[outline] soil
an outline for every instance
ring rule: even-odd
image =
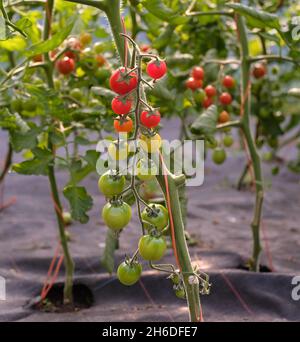
[[[205,180],[202,186],[188,188],[188,219],[187,230],[198,243],[190,249],[191,259],[199,265],[201,270],[209,275],[212,286],[210,295],[201,297],[205,321],[300,321],[300,303],[291,299],[292,278],[300,273],[300,236],[299,213],[300,204],[299,185],[300,177],[283,167],[278,176],[271,176],[271,164],[264,164],[264,173],[267,184],[262,230],[263,241],[262,270],[273,270],[256,274],[242,268],[251,254],[251,224],[254,198],[254,193],[248,190],[237,191],[234,186],[242,170],[245,160],[244,154],[236,149],[231,151],[225,165],[215,166],[207,159],[205,171]],[[114,274],[109,276],[99,262],[104,248],[106,229],[99,213],[105,201],[97,188],[97,175],[92,175],[84,183],[95,200],[89,221],[85,226],[75,222],[68,228],[72,239],[70,246],[76,265],[76,283],[84,292],[85,301],[76,304],[77,310],[71,312],[42,310],[35,310],[27,303],[39,294],[57,243],[57,231],[53,207],[46,177],[24,176],[10,173],[5,180],[5,201],[15,197],[17,202],[0,212],[0,275],[6,279],[6,301],[0,301],[0,321],[188,321],[188,313],[185,301],[175,298],[171,283],[164,275],[149,269],[145,263],[142,281],[131,287],[124,287],[117,280]],[[116,265],[123,259],[125,254],[131,254],[135,251],[141,231],[136,214],[120,239],[120,247],[116,254]],[[62,301],[62,283],[64,273],[62,268],[57,286],[50,293],[50,300],[60,308]],[[166,124],[162,134],[167,138],[178,137],[178,123],[172,120]],[[58,181],[61,188],[67,179],[63,172],[58,171]],[[5,154],[5,135],[1,133],[0,156]],[[170,248],[163,262],[175,262]],[[285,157],[291,152],[283,151]],[[21,156],[15,156],[16,162]]]

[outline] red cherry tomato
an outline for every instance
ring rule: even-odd
[[[159,111],[143,111],[140,116],[140,121],[142,125],[148,128],[152,128],[157,126],[159,124],[161,117]]]
[[[254,65],[254,67],[252,72],[253,76],[257,79],[263,78],[266,74],[267,72],[266,66],[264,64],[258,63]]]
[[[71,73],[75,70],[75,61],[72,59],[68,57],[63,57],[63,58],[57,61],[56,63],[56,67],[60,74],[67,75]]]
[[[203,107],[207,109],[208,108],[213,104],[213,99],[210,97],[206,97],[208,98],[204,99],[203,104],[202,102]]]
[[[204,78],[204,71],[202,67],[196,66],[198,67],[194,67],[192,71],[191,75],[194,79],[198,79],[203,80]]]
[[[112,109],[115,113],[119,115],[123,115],[129,113],[131,109],[132,105],[132,101],[129,99],[125,97],[122,97],[118,96],[114,98],[111,103]]]
[[[210,98],[215,96],[217,93],[216,88],[213,86],[212,85],[208,85],[207,87],[206,85],[205,92],[207,96],[208,97]]]
[[[134,72],[130,72],[130,70],[126,71],[124,67],[122,67],[113,72],[113,73],[110,78],[110,86],[112,90],[119,94],[123,95],[128,93],[132,90],[136,88],[138,80],[137,79],[137,74]]]
[[[191,77],[185,82],[185,86],[190,89],[194,91],[195,90],[197,89],[202,88],[203,83],[202,80],[198,79],[193,79],[195,78]]]
[[[219,99],[220,103],[224,105],[230,105],[232,102],[232,97],[229,93],[225,92],[224,92],[220,95]]]
[[[131,118],[127,117],[125,120],[119,119],[121,120],[114,120],[114,127],[117,132],[128,133],[132,131],[133,127],[133,122]]]
[[[145,53],[149,51],[151,49],[150,45],[144,44],[143,45],[142,44],[140,48],[141,50],[141,51]]]
[[[149,62],[147,65],[146,71],[149,76],[154,79],[159,79],[165,75],[167,71],[167,67],[165,62],[161,60],[156,60]]]
[[[223,79],[223,86],[230,89],[231,88],[233,88],[235,86],[235,82],[234,78],[228,75],[226,75]]]

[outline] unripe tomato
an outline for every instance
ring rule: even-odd
[[[124,121],[121,117],[119,120],[115,119],[114,122],[114,127],[117,132],[122,133],[128,133],[132,131],[133,127],[133,122],[131,118],[127,117]]]
[[[21,99],[20,98],[16,98],[12,100],[10,104],[11,111],[14,113],[14,112],[21,113],[23,109],[23,103]]]
[[[87,32],[83,32],[82,34],[81,32],[80,38],[80,42],[82,46],[86,46],[90,44],[92,40],[92,38],[91,34]]]
[[[204,71],[202,67],[197,66],[193,68],[192,71],[191,75],[194,79],[198,79],[203,80],[204,78]]]
[[[140,263],[136,262],[132,262],[132,263],[124,261],[124,262],[120,264],[117,270],[117,276],[119,280],[123,285],[130,286],[135,284],[140,278],[142,271],[142,266]]]
[[[70,58],[65,56],[66,57],[64,57],[56,62],[56,67],[59,72],[60,73],[64,75],[68,75],[74,71],[75,69],[75,62],[74,60]]]
[[[228,92],[224,92],[220,95],[219,100],[222,105],[230,105],[232,102],[232,98],[231,94],[227,93]]]
[[[163,237],[156,237],[149,235],[145,235],[140,238],[138,246],[140,255],[141,255],[144,260],[158,261],[159,260],[163,257],[167,248],[166,242],[165,241]]]
[[[212,157],[212,161],[213,159],[214,163],[219,164],[217,165],[223,164],[223,163],[226,159],[226,153],[224,149],[217,147],[219,148],[216,148],[213,152]]]
[[[146,206],[142,213],[142,217],[143,221],[145,221],[149,223],[149,224],[148,228],[152,228],[150,227],[152,226],[156,227],[156,229],[161,231],[162,230],[168,226],[169,220],[168,210],[162,205],[160,204],[152,204],[152,203],[148,205],[150,206],[152,210],[151,210],[147,207]]]
[[[145,135],[141,135],[139,141],[139,146],[147,153],[154,153],[158,151],[160,149],[161,145],[161,138],[159,134],[155,134],[154,136],[150,137],[149,137]]]
[[[104,47],[102,43],[101,42],[98,42],[94,43],[93,47],[93,51],[97,54],[101,54],[104,50]]]
[[[109,228],[115,231],[119,231],[122,229],[130,222],[132,213],[131,211],[131,207],[125,202],[121,201],[118,201],[114,202],[110,202],[106,203],[102,210],[102,217],[104,221],[104,222],[108,227]]]
[[[175,294],[177,298],[181,299],[185,299],[186,297],[186,295],[185,290],[183,286],[181,286],[175,289]]]
[[[35,111],[37,107],[37,103],[36,99],[35,99],[31,97],[22,102],[24,103],[22,104],[23,110],[24,110],[28,112],[33,112]]]
[[[113,73],[110,78],[110,86],[112,90],[119,94],[123,95],[128,93],[132,90],[136,88],[138,80],[137,81],[137,76],[136,72],[131,72],[128,70],[126,71],[124,67],[122,67],[113,72]]]
[[[95,58],[98,66],[101,67],[106,64],[106,60],[104,56],[100,54],[98,56],[97,54]]]
[[[81,89],[77,88],[73,88],[70,92],[70,96],[79,101],[82,99],[82,93]]]
[[[67,225],[71,225],[72,221],[72,218],[70,212],[63,211],[65,212],[62,213],[64,224]]]
[[[205,92],[208,98],[210,98],[214,97],[217,93],[217,91],[215,87],[211,85],[209,85],[205,87]]]
[[[119,115],[123,115],[129,113],[131,109],[132,105],[132,101],[130,98],[126,97],[117,96],[112,100],[111,105],[112,109],[115,113]]]
[[[218,123],[222,124],[227,123],[230,119],[229,113],[227,111],[223,111],[219,114]]]
[[[157,111],[143,111],[140,116],[140,121],[142,125],[148,128],[153,128],[157,126],[160,122],[161,118],[159,111],[155,110]]]
[[[261,63],[256,63],[258,64],[255,64],[253,69],[252,72],[253,76],[257,79],[263,78],[266,75],[267,71],[266,67],[265,65]]]
[[[136,174],[139,179],[143,181],[147,181],[154,178],[158,171],[156,166],[152,160],[151,162],[151,159],[146,160],[142,159],[138,161],[136,165]]]
[[[202,88],[203,83],[202,80],[198,79],[193,79],[195,78],[191,77],[187,79],[185,83],[186,88],[190,89],[194,91],[197,89]]]
[[[108,171],[105,173],[99,178],[98,185],[99,190],[103,193],[105,197],[110,198],[114,196],[118,195],[124,190],[125,184],[125,177],[122,175],[117,175],[117,174],[110,171]]]
[[[211,97],[207,97],[207,99],[206,97],[202,103],[203,107],[207,109],[208,108],[213,104],[213,99]]]
[[[230,135],[225,135],[225,137],[223,139],[223,143],[225,147],[231,147],[233,145],[234,141],[233,137]]]
[[[200,104],[202,104],[206,97],[206,94],[204,90],[200,88],[198,89],[194,92],[194,97],[196,102]]]
[[[115,160],[124,160],[127,158],[128,154],[128,144],[124,142],[120,142],[118,146],[117,141],[115,141],[108,146],[108,153],[111,158]]]
[[[161,78],[165,75],[167,71],[167,67],[165,62],[161,60],[153,60],[147,64],[146,71],[148,75],[152,78],[156,80]]]
[[[235,86],[235,82],[234,78],[228,75],[226,75],[223,79],[223,86],[230,89],[231,88],[233,88]]]

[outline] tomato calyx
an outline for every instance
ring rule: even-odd
[[[131,70],[127,71],[125,70],[119,69],[119,76],[117,80],[117,82],[125,82],[128,86],[130,83],[131,79],[136,78],[136,74]]]

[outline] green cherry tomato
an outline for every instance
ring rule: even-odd
[[[11,110],[13,112],[21,113],[23,109],[23,103],[21,99],[20,98],[16,98],[12,100],[10,104]]]
[[[75,88],[71,90],[70,93],[71,97],[72,97],[77,100],[80,101],[82,98],[82,92],[79,88]]]
[[[199,88],[194,92],[194,96],[196,103],[201,104],[202,104],[206,97],[206,94],[204,90],[205,89]]]
[[[72,221],[72,218],[70,212],[68,212],[64,211],[63,214],[63,218],[65,225],[71,225]]]
[[[34,112],[36,110],[37,106],[37,101],[33,98],[29,98],[23,102],[23,110],[27,111],[28,112]]]
[[[125,184],[125,177],[122,175],[117,175],[110,171],[108,171],[102,175],[99,179],[98,184],[99,189],[104,195],[104,196],[109,198],[115,196],[119,194],[124,190]]]
[[[231,147],[233,145],[234,141],[233,137],[230,135],[226,135],[223,139],[223,143],[225,147]]]
[[[131,212],[131,208],[127,203],[120,201],[116,202],[109,203],[111,202],[109,202],[103,207],[102,212],[102,217],[106,225],[111,229],[115,231],[118,231],[124,228],[129,222],[131,218],[132,213]]]
[[[147,207],[143,210],[142,215],[142,219],[150,224],[149,227],[150,229],[152,224],[154,226],[160,231],[164,229],[168,224],[169,220],[168,211],[163,205],[159,204],[149,204],[152,210],[151,210]]]
[[[165,239],[162,237],[156,237],[149,235],[145,235],[140,238],[138,246],[141,257],[145,260],[157,261],[161,259],[164,255],[167,247]]]
[[[185,299],[186,297],[185,290],[181,285],[179,288],[175,289],[175,293],[176,297],[178,297],[180,299]]]
[[[212,159],[214,163],[219,165],[224,163],[223,162],[226,160],[226,153],[224,149],[219,147],[214,150],[212,155]]]
[[[142,160],[139,160],[136,166],[136,174],[139,179],[143,181],[146,181],[154,178],[157,173],[157,168],[155,164],[149,159],[147,160]]]
[[[124,261],[124,262],[120,264],[117,270],[117,276],[119,280],[123,285],[130,286],[136,283],[139,279],[141,275],[142,271],[142,266],[141,264],[137,262],[133,262],[131,265],[130,262],[128,262]]]

